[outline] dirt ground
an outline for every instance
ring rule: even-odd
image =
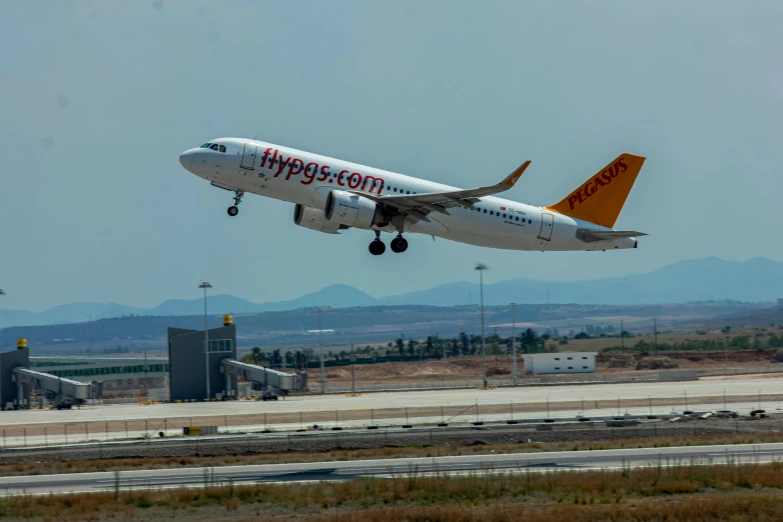
[[[357,383],[406,382],[414,382],[421,378],[427,381],[452,381],[480,379],[482,372],[482,361],[480,357],[460,357],[441,360],[426,360],[420,365],[418,361],[404,362],[387,362],[355,365],[355,378]],[[707,370],[728,369],[730,373],[741,373],[743,368],[770,364],[775,350],[745,350],[729,352],[728,356],[722,352],[701,352],[663,353],[659,355],[671,358],[676,362],[679,369],[690,370]],[[633,371],[641,376],[649,371],[635,371],[635,364],[643,357],[635,356],[628,366],[608,367],[609,359],[628,358],[632,356],[622,355],[608,356],[600,355],[597,362],[597,375]],[[510,377],[512,373],[512,356],[487,356],[488,377]],[[352,377],[352,366],[327,368],[327,378],[331,384],[350,384]],[[524,360],[521,355],[518,359],[518,371],[521,376],[524,371]]]

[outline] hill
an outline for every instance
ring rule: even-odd
[[[763,258],[754,258],[744,262],[728,261],[712,257],[680,262],[660,268],[652,272],[605,279],[578,281],[541,281],[530,279],[515,279],[486,284],[484,293],[486,305],[500,305],[512,302],[523,304],[546,303],[564,303],[610,305],[631,305],[677,303],[718,300],[730,300],[752,302],[773,302],[783,295],[783,263]],[[225,294],[208,296],[209,313],[253,313],[292,310],[320,306],[339,308],[391,305],[451,306],[478,304],[479,286],[474,282],[456,282],[436,286],[429,289],[376,298],[349,285],[335,284],[293,300],[261,303]],[[203,313],[203,300],[171,299],[149,310],[115,303],[73,303],[56,306],[43,312],[33,312],[25,310],[0,310],[0,328],[25,325],[41,325],[85,322],[89,314],[93,320],[134,315],[185,316]]]
[[[571,335],[583,329],[598,334],[619,332],[621,323],[629,331],[649,331],[652,327],[652,317],[658,318],[659,331],[725,318],[753,315],[762,311],[762,305],[726,301],[688,304],[650,305],[559,305],[521,304],[516,306],[515,315],[517,329],[531,328],[554,335]],[[480,308],[475,305],[444,307],[417,305],[341,307],[323,310],[323,327],[334,332],[323,337],[326,345],[380,342],[386,343],[401,336],[423,339],[430,335],[453,338],[462,330],[470,334],[480,334]],[[34,354],[49,353],[86,353],[92,332],[94,354],[121,348],[133,351],[166,349],[166,327],[203,329],[203,315],[186,316],[141,316],[101,319],[90,325],[84,323],[6,328],[0,332],[0,344],[6,348],[13,347],[17,337],[26,337]],[[240,346],[313,346],[317,344],[317,336],[310,332],[318,327],[317,308],[302,308],[297,310],[239,314],[234,316]],[[496,330],[499,334],[510,335],[512,326],[512,311],[510,305],[486,306],[486,331],[489,336]],[[208,317],[209,327],[221,325],[221,315],[215,314]]]

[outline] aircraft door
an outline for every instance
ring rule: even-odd
[[[242,159],[240,166],[241,168],[249,170],[253,170],[256,158],[257,149],[257,145],[246,142],[243,147]]]
[[[538,239],[550,241],[552,236],[554,221],[554,215],[546,213],[541,213],[541,227],[538,235]]]

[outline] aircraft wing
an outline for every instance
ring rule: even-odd
[[[605,240],[610,240],[645,236],[649,234],[636,231],[596,231],[585,229],[580,229],[576,231],[577,238],[587,243]]]
[[[448,192],[404,195],[376,195],[354,190],[350,192],[370,198],[382,205],[392,209],[401,214],[405,214],[407,219],[414,222],[421,220],[430,221],[426,216],[431,212],[435,212],[450,215],[447,209],[460,206],[472,209],[481,197],[500,193],[512,188],[531,162],[528,160],[509,175],[501,182],[494,185],[471,189]]]

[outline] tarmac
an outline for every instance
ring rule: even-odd
[[[389,427],[433,425],[446,421],[452,425],[476,422],[503,422],[513,419],[522,421],[549,417],[568,418],[579,416],[602,417],[622,415],[667,415],[684,411],[683,398],[688,397],[688,410],[711,411],[724,408],[722,399],[725,393],[725,407],[744,414],[758,408],[779,412],[783,396],[783,379],[753,379],[741,380],[734,378],[728,380],[579,385],[513,388],[414,391],[364,394],[359,396],[333,395],[292,396],[275,402],[237,401],[140,405],[89,406],[72,410],[24,410],[0,412],[3,448],[65,444],[89,441],[105,441],[149,437],[182,435],[182,426],[217,426],[218,433],[251,433],[265,431],[293,431],[317,424],[323,428],[352,429],[370,426]],[[464,406],[460,415],[437,415],[440,407]],[[654,406],[648,406],[648,397],[659,399]],[[403,407],[410,407],[410,417],[403,416]],[[665,406],[667,398],[672,400],[672,406]]]
[[[257,415],[261,413],[299,413],[362,409],[364,410],[408,407],[417,408],[464,405],[483,405],[540,403],[543,409],[548,400],[550,404],[583,400],[588,408],[594,401],[656,399],[681,399],[686,395],[696,406],[699,397],[721,397],[725,394],[728,404],[733,396],[759,396],[763,407],[774,408],[779,404],[769,404],[763,397],[783,394],[783,379],[740,379],[733,375],[731,379],[675,382],[638,382],[615,384],[562,385],[527,387],[507,387],[491,389],[428,390],[363,394],[359,396],[335,395],[300,395],[269,402],[237,401],[186,403],[171,403],[147,405],[108,405],[89,406],[71,410],[21,410],[0,412],[0,427],[52,423],[74,423],[194,417],[211,417],[229,415]],[[709,409],[716,409],[713,403]]]

